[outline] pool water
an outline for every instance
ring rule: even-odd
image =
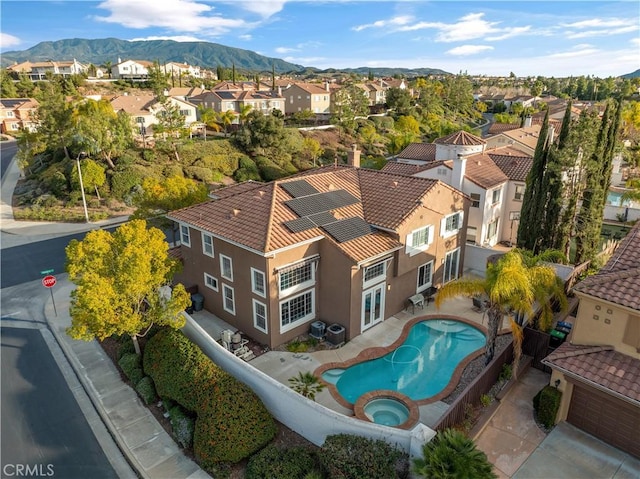
[[[322,374],[323,379],[335,385],[341,396],[352,405],[362,395],[370,391],[383,389],[397,391],[414,400],[423,400],[440,393],[449,383],[455,370],[462,360],[472,353],[485,346],[486,340],[484,334],[476,328],[463,322],[450,320],[437,319],[421,321],[412,326],[404,343],[394,350],[379,358],[355,364],[345,369],[331,369]]]
[[[405,405],[395,399],[383,398],[379,398],[371,401],[365,405],[364,410],[365,415],[374,423],[389,426],[398,426],[406,422],[409,417],[409,410]]]

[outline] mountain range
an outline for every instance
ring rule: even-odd
[[[70,39],[42,42],[26,50],[20,51],[10,51],[3,53],[0,61],[3,68],[24,61],[70,60],[75,59],[82,63],[100,65],[110,61],[112,65],[117,64],[119,59],[158,61],[162,64],[169,62],[178,62],[215,70],[218,66],[254,72],[266,71],[271,72],[272,68],[279,73],[312,73],[335,72],[335,69],[323,70],[291,63],[280,59],[264,56],[249,50],[225,46],[220,44],[205,42],[178,42],[170,40],[129,41],[113,38],[104,39]],[[435,74],[448,74],[443,70],[427,68],[414,69],[396,68],[375,68],[362,67],[339,70],[343,72],[351,72],[365,75],[370,72],[378,76],[389,76],[398,75],[413,76]]]

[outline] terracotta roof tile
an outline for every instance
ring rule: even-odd
[[[397,158],[416,160],[429,161],[434,161],[436,153],[436,145],[433,143],[411,143],[400,152],[397,156]]]
[[[612,256],[604,267],[596,274],[588,277],[574,286],[574,290],[630,308],[640,311],[640,221],[631,230],[621,241]]]
[[[486,135],[493,135],[498,134],[503,132],[520,128],[520,124],[500,123],[493,123],[489,128]]]
[[[484,189],[491,189],[509,180],[503,172],[494,162],[490,156],[486,154],[476,154],[467,157],[465,172],[465,178],[475,183]],[[453,168],[453,160],[448,160],[443,163],[449,168]]]
[[[596,346],[574,345],[566,341],[542,361],[553,368],[562,370],[568,373],[591,381],[608,390],[632,400],[640,404],[640,360],[615,351],[612,346]]]
[[[513,156],[510,154],[503,154],[507,152],[500,150],[492,150],[487,153],[496,165],[510,180],[517,181],[525,181],[531,169],[533,161],[532,157],[524,155],[519,152],[519,156]]]
[[[428,168],[424,165],[419,165],[406,163],[402,163],[397,161],[389,160],[384,166],[381,171],[389,173],[405,175],[411,176]]]
[[[482,145],[486,144],[486,141],[480,138],[465,131],[461,130],[444,137],[436,139],[433,143],[439,144],[462,145]]]

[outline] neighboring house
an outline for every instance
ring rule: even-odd
[[[164,72],[173,79],[177,79],[181,77],[201,78],[201,74],[200,67],[182,63],[172,62],[167,62],[163,67]]]
[[[487,148],[491,149],[509,146],[519,150],[529,156],[533,156],[540,132],[541,125],[533,125],[528,121],[525,127],[508,130],[485,138]],[[550,128],[556,128],[550,126]]]
[[[111,100],[111,104],[116,113],[123,111],[130,115],[132,119],[133,125],[137,132],[143,128],[147,129],[159,123],[159,116],[162,114],[163,108],[154,95],[122,95]],[[197,122],[197,109],[196,105],[177,98],[169,97],[169,102],[179,107],[181,115],[185,118],[185,127],[189,126],[193,123]]]
[[[27,74],[33,81],[45,80],[48,74],[64,77],[74,75],[78,75],[86,73],[88,69],[87,65],[82,64],[75,59],[68,61],[52,61],[32,62],[26,61],[6,68],[10,72]]]
[[[466,194],[471,200],[466,237],[467,243],[493,248],[497,243],[506,241],[512,243],[515,239],[526,177],[531,168],[532,158],[513,148],[503,148],[488,150],[484,140],[466,132],[460,131],[438,139],[432,144],[411,144],[398,155],[397,162],[390,161],[381,169],[385,171],[440,180]]]
[[[149,69],[154,66],[154,62],[143,60],[129,60],[121,61],[118,58],[118,63],[111,68],[111,77],[114,79],[119,79],[135,81],[146,81],[149,77]]]
[[[35,120],[34,116],[40,104],[35,99],[27,98],[0,98],[0,132],[5,133],[17,132],[24,129],[31,131],[35,131],[38,125]]]
[[[550,383],[563,392],[556,422],[564,420],[606,442],[639,458],[640,453],[640,221],[631,230],[621,242],[608,262],[597,274],[588,277],[572,289],[580,301],[569,339],[542,361],[553,370]]]
[[[231,111],[237,114],[243,111],[246,106],[250,106],[252,110],[256,110],[261,112],[266,115],[270,114],[275,110],[280,110],[284,115],[286,104],[284,97],[278,91],[264,90],[266,91],[246,90],[215,90],[213,91],[207,91],[189,98],[189,101],[197,105],[201,105],[205,108],[210,108],[217,112],[222,112]]]
[[[492,136],[511,130],[515,130],[521,128],[520,123],[492,123],[487,132],[485,139],[487,139]],[[536,125],[541,126],[543,122],[544,117],[532,117],[525,119],[525,126],[531,126]],[[562,119],[558,120],[549,118],[549,126],[554,126],[554,131],[559,132],[562,124]]]
[[[191,101],[192,98],[207,92],[207,90],[202,86],[198,87],[176,87],[170,88],[167,92],[167,96],[179,99],[185,101]]]
[[[349,152],[352,166],[328,166],[269,183],[248,182],[216,190],[214,200],[168,213],[168,218],[178,223],[181,236],[180,254],[184,268],[178,280],[190,287],[195,285],[204,297],[204,307],[250,337],[273,348],[308,332],[313,321],[339,324],[346,329],[346,339],[351,339],[407,307],[408,298],[459,277],[462,271],[464,236],[468,199],[458,191],[438,181],[357,168],[360,151]]]
[[[302,111],[309,110],[320,116],[328,116],[331,112],[330,108],[331,104],[331,91],[329,83],[326,83],[324,88],[320,85],[316,84],[296,82],[281,92],[286,100],[286,113],[291,114]]]
[[[355,84],[360,88],[366,93],[369,100],[369,106],[382,105],[386,104],[386,91],[389,89],[384,87],[382,79],[379,82],[371,81],[365,83]]]

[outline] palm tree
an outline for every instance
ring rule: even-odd
[[[206,139],[206,128],[210,128],[218,133],[221,129],[221,126],[219,122],[218,114],[212,108],[206,107],[200,104],[198,108],[199,110],[200,118],[201,122],[205,124],[205,141]]]
[[[533,307],[536,302],[542,310],[538,325],[538,329],[549,330],[553,316],[552,307],[552,299],[556,297],[564,308],[566,301],[562,283],[551,266],[542,264],[534,257],[526,261],[521,251],[513,250],[500,257],[495,263],[488,264],[486,278],[470,278],[464,277],[446,284],[440,288],[435,299],[436,307],[440,307],[444,301],[457,296],[484,296],[488,302],[488,313],[487,340],[484,363],[488,364],[494,357],[497,333],[504,317],[508,314],[514,341],[514,360],[513,373],[515,378],[521,353],[524,321],[525,317],[531,317],[534,311]]]
[[[497,475],[493,472],[493,468],[485,453],[478,449],[472,440],[467,437],[462,432],[452,429],[448,429],[439,433],[429,442],[423,446],[423,458],[415,458],[413,470],[419,477],[434,479],[451,479],[462,478],[485,479],[496,479]]]
[[[252,106],[250,105],[243,105],[240,109],[239,115],[239,119],[240,125],[241,126],[244,124],[247,119],[249,114],[252,110]]]
[[[235,119],[236,115],[233,110],[228,110],[218,114],[218,118],[223,127],[225,133],[225,137],[228,136],[228,127],[232,124]]]
[[[325,385],[319,382],[318,378],[309,372],[304,372],[306,373],[299,372],[299,376],[290,378],[289,381],[292,389],[307,398],[315,401],[315,396],[325,388]]]

